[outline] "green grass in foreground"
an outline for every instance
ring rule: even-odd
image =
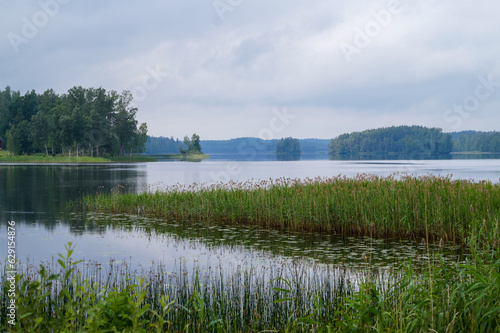
[[[111,265],[110,270],[101,275],[100,267],[71,261],[72,247],[70,242],[67,247],[67,255],[60,255],[59,268],[46,264],[37,269],[31,265],[15,276],[15,285],[8,280],[9,274],[4,270],[1,278],[2,284],[0,299],[0,330],[19,332],[498,332],[500,325],[500,249],[478,245],[474,238],[469,243],[472,255],[467,263],[440,263],[415,272],[410,261],[390,277],[364,275],[356,288],[345,274],[316,275],[301,267],[272,267],[260,274],[254,267],[226,277],[223,273],[188,271],[180,266],[178,272],[167,272],[159,266],[140,278],[125,265],[118,267]],[[9,325],[10,298],[14,293],[16,320],[13,325]],[[295,273],[288,279],[283,278],[283,271],[288,270]]]
[[[72,156],[56,156],[34,155],[10,155],[5,151],[0,151],[0,163],[122,163],[145,162],[154,162],[158,160],[151,157],[142,156],[120,157],[94,157],[84,156],[80,157]]]
[[[452,180],[448,177],[422,176],[383,177],[360,175],[354,178],[340,177],[325,179],[308,179],[304,181],[285,179],[255,183],[230,183],[195,189],[188,187],[171,187],[162,192],[135,194],[105,194],[83,197],[80,203],[88,210],[112,213],[124,213],[179,220],[195,220],[233,224],[254,224],[272,228],[334,232],[339,232],[345,235],[368,235],[374,237],[384,237],[427,238],[460,241],[470,236],[473,230],[480,230],[481,240],[487,243],[496,243],[500,237],[500,183],[478,182],[467,180]]]

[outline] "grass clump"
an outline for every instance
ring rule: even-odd
[[[290,267],[274,266],[264,270],[254,266],[242,268],[231,274],[216,270],[201,271],[197,267],[190,271],[181,263],[177,270],[168,272],[161,265],[139,275],[124,264],[117,266],[110,263],[110,268],[105,271],[81,262],[71,262],[70,257],[73,250],[70,243],[67,247],[68,253],[58,261],[59,268],[49,264],[24,268],[23,272],[16,275],[15,303],[17,316],[15,325],[11,326],[6,319],[7,307],[9,303],[6,270],[1,278],[3,286],[0,301],[0,329],[19,332],[256,332],[269,329],[278,331],[299,321],[302,315],[309,315],[309,309],[315,304],[323,304],[319,315],[326,322],[334,322],[338,315],[335,310],[344,295],[350,294],[350,285],[345,279],[345,274],[332,270],[327,270],[327,274],[305,274],[309,266],[297,264]],[[289,277],[287,297],[285,301],[282,296],[285,277]]]
[[[429,262],[427,269],[415,271],[411,261],[407,262],[388,288],[383,288],[371,281],[365,280],[360,286],[359,290],[345,300],[345,307],[341,312],[345,313],[346,331],[380,332],[497,332],[500,328],[500,260],[500,247],[479,245],[476,238],[467,241],[472,254],[465,263],[447,263],[442,261],[437,265],[433,265]]]
[[[492,244],[500,238],[500,184],[485,181],[453,180],[449,177],[424,176],[420,177],[405,175],[384,177],[363,175],[353,178],[341,177],[299,180],[284,179],[272,180],[255,183],[231,183],[208,186],[172,186],[163,191],[149,192],[138,194],[105,194],[84,197],[80,202],[87,210],[115,213],[138,214],[154,217],[183,220],[196,220],[234,224],[254,224],[266,227],[299,230],[337,232],[347,235],[365,235],[373,237],[396,237],[453,240],[462,240],[470,236],[473,229],[482,229],[482,240]]]
[[[6,280],[10,275],[5,269],[2,276],[2,293],[1,298],[2,306],[0,324],[1,331],[32,332],[111,332],[119,331],[138,332],[161,331],[158,325],[163,324],[160,316],[158,322],[153,324],[143,316],[150,309],[150,305],[144,303],[146,292],[143,278],[138,279],[139,283],[135,285],[130,279],[128,284],[119,288],[102,286],[87,279],[82,279],[77,270],[80,261],[72,262],[71,258],[74,248],[70,242],[66,247],[67,252],[66,256],[59,254],[60,258],[58,262],[60,269],[58,273],[54,273],[54,267],[47,267],[42,264],[37,272],[27,268],[25,273],[15,273],[15,292],[8,288],[12,284]],[[16,318],[14,326],[7,315],[7,305],[9,301],[14,293]]]
[[[349,274],[329,268],[319,273],[316,269],[291,262],[286,266],[273,266],[261,271],[253,266],[230,275],[218,270],[203,271],[193,268],[191,273],[181,264],[177,272],[166,272],[160,265],[140,277],[126,266],[116,267],[111,264],[110,269],[104,272],[80,262],[71,262],[70,256],[73,248],[68,244],[68,253],[59,260],[59,273],[54,266],[42,266],[37,270],[28,267],[16,275],[16,295],[17,319],[13,327],[6,320],[7,290],[6,271],[1,278],[3,286],[0,301],[0,329],[19,332],[339,332],[498,332],[500,322],[500,248],[475,244],[473,254],[467,262],[457,264],[443,261],[437,265],[429,265],[425,270],[416,270],[410,261],[390,276],[367,274],[359,276],[356,284],[348,278]]]

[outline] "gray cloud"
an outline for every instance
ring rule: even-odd
[[[285,106],[301,120],[290,124],[282,135],[329,138],[344,132],[382,126],[413,124],[441,127],[447,130],[498,130],[500,86],[458,125],[444,116],[447,110],[473,93],[481,77],[491,75],[500,82],[499,54],[500,21],[496,18],[500,5],[492,0],[473,3],[469,1],[401,0],[398,13],[383,17],[390,7],[390,1],[357,0],[348,2],[320,0],[309,1],[287,0],[272,1],[252,0],[233,1],[231,6],[226,0],[183,0],[136,2],[130,0],[98,2],[67,1],[31,38],[23,37],[23,27],[43,10],[41,4],[57,3],[62,0],[43,0],[25,5],[9,2],[2,4],[4,10],[0,14],[0,62],[0,84],[21,91],[53,88],[62,93],[74,85],[103,87],[109,90],[147,91],[144,96],[136,96],[140,121],[148,121],[151,135],[178,136],[197,131],[203,138],[226,138],[238,136],[255,136],[268,120],[273,108]],[[153,69],[169,75],[162,76],[153,89],[140,90]],[[9,39],[13,33],[26,39],[16,51]],[[348,62],[340,45],[349,45],[357,49]],[[214,6],[217,1],[227,4],[222,14]]]

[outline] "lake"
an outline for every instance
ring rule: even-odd
[[[500,159],[392,161],[334,161],[328,160],[276,161],[242,161],[220,158],[198,162],[186,162],[174,161],[151,163],[91,165],[17,164],[0,164],[0,224],[3,231],[0,236],[0,248],[7,249],[7,221],[16,221],[16,255],[21,261],[29,258],[32,262],[49,261],[59,253],[64,252],[64,244],[71,240],[77,246],[73,258],[105,262],[127,262],[134,266],[148,267],[153,263],[162,263],[170,270],[181,261],[202,266],[266,265],[273,261],[278,262],[300,260],[327,265],[342,265],[352,268],[370,267],[384,269],[395,263],[397,258],[425,257],[426,247],[416,242],[406,241],[345,238],[338,235],[295,233],[249,227],[208,226],[194,221],[165,221],[126,216],[72,212],[66,210],[67,201],[79,199],[82,195],[99,192],[110,193],[115,191],[138,192],[160,190],[175,184],[211,184],[219,182],[290,178],[332,177],[341,174],[351,177],[363,173],[387,176],[397,172],[421,175],[432,174],[464,179],[485,180],[496,182],[500,181]],[[451,246],[446,248],[449,260],[453,260],[460,250]],[[431,249],[439,250],[437,245],[431,245]]]

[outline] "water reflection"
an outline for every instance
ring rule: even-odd
[[[0,165],[0,225],[5,224],[8,219],[17,220],[21,223],[38,223],[49,229],[53,228],[55,221],[59,219],[66,206],[67,201],[76,199],[85,194],[92,194],[100,191],[106,193],[116,190],[134,192],[140,189],[144,190],[147,186],[146,182],[145,170],[135,165],[123,165],[115,167],[108,165]]]
[[[418,241],[345,237],[337,235],[308,232],[295,232],[265,229],[253,226],[216,225],[193,221],[185,222],[146,218],[137,216],[113,215],[90,213],[85,215],[88,224],[106,226],[109,232],[121,232],[127,235],[127,240],[135,244],[143,242],[143,248],[149,249],[144,258],[134,258],[140,261],[149,261],[161,255],[163,260],[184,258],[196,261],[207,261],[209,257],[214,256],[227,263],[236,262],[244,258],[265,262],[271,257],[289,258],[291,260],[303,260],[328,265],[343,266],[352,270],[370,269],[383,270],[395,268],[404,260],[412,257],[415,263],[423,262],[428,263],[429,255],[444,254],[444,260],[460,261],[462,254],[461,247],[454,244],[426,244]]]
[[[284,154],[276,154],[276,160],[279,161],[297,161],[301,160],[301,154],[286,153]]]
[[[378,161],[376,160],[384,161],[393,160],[398,161],[437,160],[455,160],[496,159],[500,159],[500,154],[496,153],[462,153],[440,154],[427,154],[418,152],[408,154],[404,153],[398,154],[376,154],[366,153],[362,154],[340,155],[341,154],[328,155],[330,160],[343,161]]]
[[[184,245],[178,246],[175,253],[169,254],[172,249],[165,245],[169,236],[184,242],[195,242],[209,250],[218,246],[234,249],[238,254],[251,251],[279,256],[308,258],[313,261],[365,266],[367,262],[381,268],[394,258],[412,256],[416,258],[425,257],[425,246],[417,242],[382,241],[339,238],[335,236],[302,233],[298,235],[248,227],[231,227],[207,226],[201,223],[175,223],[157,220],[153,229],[148,226],[149,221],[133,218],[113,217],[116,221],[107,221],[109,217],[90,217],[77,214],[65,216],[67,201],[78,199],[82,194],[105,193],[116,191],[136,193],[157,188],[155,184],[166,185],[200,183],[213,183],[219,181],[240,181],[287,177],[293,178],[320,177],[330,177],[344,174],[350,177],[360,173],[374,173],[385,177],[399,171],[425,175],[430,172],[443,175],[454,174],[454,178],[500,181],[500,160],[386,161],[333,161],[247,162],[230,162],[214,160],[206,160],[199,163],[180,162],[96,165],[0,165],[0,226],[5,226],[9,220],[17,221],[18,255],[22,259],[28,256],[41,260],[56,255],[64,249],[64,244],[71,240],[78,245],[77,253],[89,259],[101,260],[119,256],[121,261],[131,256],[142,262],[160,261],[168,257],[179,258]],[[7,233],[0,233],[0,248],[6,248]],[[450,258],[454,258],[454,249],[450,248]],[[189,256],[197,257],[191,251]]]

